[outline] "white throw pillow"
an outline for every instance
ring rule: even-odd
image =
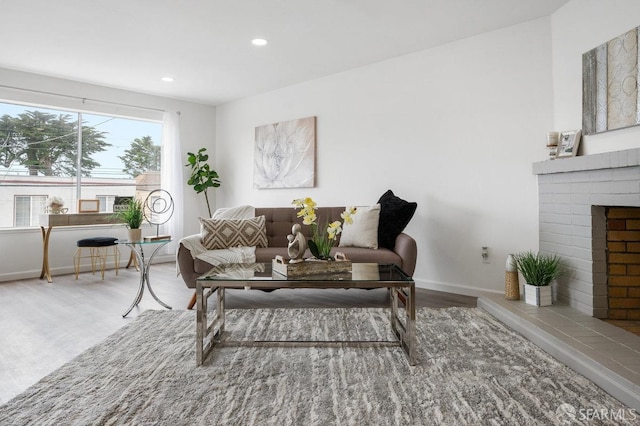
[[[374,249],[378,249],[378,227],[380,211],[380,204],[368,207],[357,207],[356,214],[352,216],[353,224],[343,224],[343,230],[340,239],[339,247],[358,247]]]

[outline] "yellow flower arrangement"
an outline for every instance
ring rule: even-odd
[[[335,221],[322,227],[318,226],[316,213],[315,211],[317,204],[311,197],[306,198],[293,200],[292,204],[301,210],[297,213],[297,217],[303,217],[303,225],[308,225],[312,227],[312,236],[308,243],[309,248],[314,257],[325,260],[331,260],[331,249],[335,244],[337,237],[342,231],[343,222]],[[353,207],[348,207],[341,215],[345,225],[353,223],[352,215],[356,214],[356,209]]]

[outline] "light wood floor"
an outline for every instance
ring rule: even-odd
[[[138,308],[134,309],[126,319],[121,316],[135,296],[140,274],[134,269],[121,269],[117,277],[113,270],[107,271],[103,282],[98,274],[82,273],[76,282],[74,275],[54,276],[52,283],[37,279],[0,283],[0,404],[6,402],[46,375],[132,321],[145,309],[163,309],[146,291]],[[226,305],[229,309],[295,307],[379,307],[388,305],[388,293],[385,289],[369,290],[352,289],[346,290],[319,290],[293,289],[270,292],[235,290],[227,291]],[[176,274],[175,263],[154,264],[151,269],[151,283],[156,295],[174,309],[185,309],[193,293]],[[417,289],[417,307],[476,306],[476,298],[422,289]]]

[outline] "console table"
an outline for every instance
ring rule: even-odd
[[[48,257],[49,245],[51,231],[53,227],[70,226],[84,226],[106,224],[112,224],[123,223],[122,221],[114,217],[112,213],[82,213],[80,214],[40,214],[39,219],[43,242],[43,258],[40,279],[46,278],[50,284],[52,280],[49,267],[49,261]]]

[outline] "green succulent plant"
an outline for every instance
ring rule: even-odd
[[[114,213],[114,217],[126,223],[127,226],[131,229],[138,229],[141,225],[144,220],[144,207],[142,201],[134,198],[127,205],[126,209]]]
[[[546,255],[529,251],[514,254],[514,257],[517,268],[524,278],[527,284],[535,286],[547,286],[555,279],[561,275],[560,258],[556,255]]]

